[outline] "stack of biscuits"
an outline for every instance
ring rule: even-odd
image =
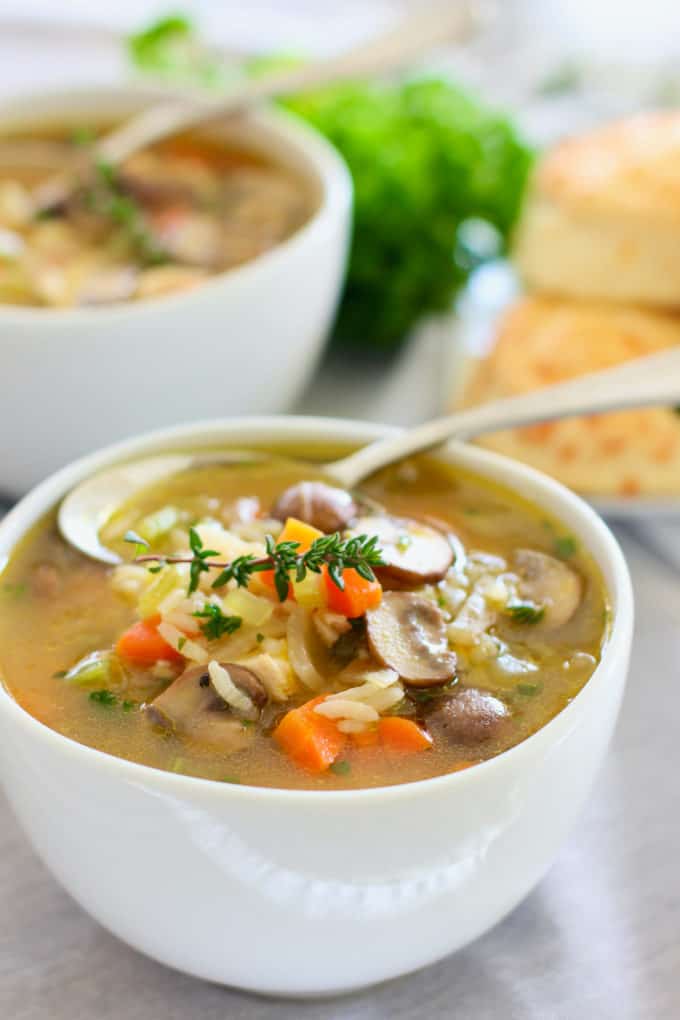
[[[502,317],[492,354],[472,373],[462,400],[466,406],[532,390],[680,344],[680,111],[642,114],[566,141],[551,151],[537,165],[515,239],[514,258],[526,292]],[[495,434],[482,440],[483,444],[540,468],[575,489],[592,496],[660,497],[680,494],[680,415],[674,408],[657,408],[574,419]]]

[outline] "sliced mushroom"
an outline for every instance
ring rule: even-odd
[[[244,696],[248,704],[244,712],[226,702],[216,689],[207,667],[199,665],[188,668],[164,691],[144,708],[147,717],[156,725],[184,736],[230,751],[238,750],[247,745],[243,720],[257,718],[267,700],[266,689],[253,671],[233,663],[218,663],[221,668],[226,670],[231,681]]]
[[[454,556],[453,550],[446,536],[434,528],[417,520],[377,515],[361,517],[352,524],[352,534],[377,535],[385,566],[376,569],[376,575],[385,586],[392,587],[414,586],[441,580],[446,574],[452,564]]]
[[[517,549],[514,555],[514,567],[520,578],[519,594],[523,598],[531,601],[544,610],[541,624],[544,628],[555,629],[567,623],[578,607],[582,596],[582,581],[579,575],[563,562],[547,554],[532,549]]]
[[[286,489],[274,504],[271,516],[283,521],[290,517],[294,517],[326,533],[331,533],[344,530],[357,513],[357,507],[351,495],[343,489],[333,487],[318,481],[298,483]]]
[[[497,736],[509,714],[508,710],[504,702],[490,694],[475,688],[464,688],[441,700],[427,718],[428,727],[436,738],[438,734],[451,742],[469,745],[481,743]]]
[[[435,686],[451,680],[456,672],[456,655],[448,648],[445,619],[439,608],[428,599],[418,594],[407,592],[386,592],[379,606],[366,614],[367,633],[370,649],[377,660],[383,665],[396,671],[405,682],[417,687]]]

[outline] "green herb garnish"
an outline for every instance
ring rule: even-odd
[[[121,707],[124,712],[128,712],[133,710],[137,705],[136,701],[131,700],[127,699],[122,702]]]
[[[167,256],[148,229],[142,208],[131,195],[126,193],[116,167],[104,160],[100,159],[95,162],[93,180],[84,187],[83,200],[88,209],[120,228],[142,262],[147,265],[154,265],[167,261]]]
[[[505,608],[505,614],[510,617],[513,621],[522,624],[533,624],[537,623],[544,617],[545,611],[545,607],[529,602],[514,602],[508,604]]]
[[[190,557],[149,554],[139,555],[139,536],[129,532],[125,540],[135,544],[137,553],[133,563],[152,563],[163,566],[178,563],[190,563],[189,595],[196,591],[202,574],[214,569],[221,571],[212,584],[213,589],[221,588],[233,580],[238,587],[246,587],[254,574],[273,569],[275,587],[281,602],[287,599],[291,575],[298,582],[302,581],[309,571],[319,574],[325,564],[332,581],[340,590],[344,590],[343,570],[353,567],[362,578],[371,581],[375,579],[372,567],[384,565],[378,545],[378,537],[362,535],[343,540],[339,533],[323,536],[315,540],[306,552],[299,552],[300,544],[296,542],[284,542],[277,544],[271,535],[265,537],[267,556],[258,558],[251,554],[239,557],[229,562],[216,562],[211,558],[220,554],[214,550],[206,549],[198,532],[193,527],[189,531]]]
[[[207,622],[200,624],[200,629],[209,640],[217,640],[225,634],[233,634],[242,625],[242,618],[235,615],[225,615],[219,606],[208,602],[203,609],[194,613],[194,617],[203,619]]]
[[[522,682],[516,685],[516,689],[519,694],[526,696],[534,696],[542,690],[542,684]]]
[[[117,696],[112,692],[106,689],[91,691],[89,695],[89,700],[98,704],[110,707],[115,705],[119,702]]]
[[[329,771],[330,771],[337,775],[342,776],[348,775],[351,771],[351,766],[348,760],[339,760],[332,763],[329,767]]]
[[[239,777],[231,775],[223,777],[220,781],[224,783],[232,784],[236,785],[240,785],[241,781]]]
[[[577,549],[577,543],[573,536],[560,536],[555,539],[554,548],[557,555],[563,559],[568,559],[576,553]]]

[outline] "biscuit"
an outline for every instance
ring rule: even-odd
[[[644,113],[565,141],[550,151],[536,166],[514,241],[514,260],[528,288],[572,297],[623,301],[671,308],[680,307],[680,112]]]
[[[680,317],[623,306],[533,296],[521,299],[502,316],[493,353],[472,372],[460,403],[468,406],[534,390],[680,344]],[[574,489],[590,496],[660,496],[680,493],[680,415],[672,408],[650,408],[583,417],[531,426],[481,437],[480,444],[539,468]]]

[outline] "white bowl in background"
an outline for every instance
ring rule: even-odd
[[[0,305],[0,494],[20,494],[65,463],[100,446],[147,429],[214,416],[286,411],[309,379],[317,363],[336,308],[345,267],[351,215],[352,186],[349,173],[339,154],[317,133],[290,115],[269,108],[222,124],[212,132],[272,156],[304,177],[317,201],[317,209],[305,225],[277,247],[251,261],[215,276],[194,290],[164,297],[95,308],[56,309]],[[0,103],[0,134],[20,127],[79,122],[96,124],[132,114],[160,97],[157,89],[99,88],[16,98]]]
[[[205,979],[268,994],[307,995],[343,992],[419,969],[466,944],[499,921],[528,893],[549,867],[582,806],[607,747],[615,723],[628,666],[634,615],[630,579],[620,548],[608,528],[587,505],[556,482],[528,467],[474,447],[454,444],[442,455],[452,462],[517,491],[563,521],[601,569],[612,604],[611,632],[600,663],[580,694],[547,725],[515,747],[469,770],[401,786],[349,791],[295,791],[230,785],[163,772],[104,754],[58,734],[29,716],[0,685],[0,773],[7,795],[37,853],[80,905],[118,937],[163,963]],[[158,432],[114,446],[67,467],[34,490],[0,524],[0,563],[35,522],[82,478],[121,459],[189,447],[311,441],[362,443],[388,433],[379,426],[326,419],[282,417],[202,423]]]

